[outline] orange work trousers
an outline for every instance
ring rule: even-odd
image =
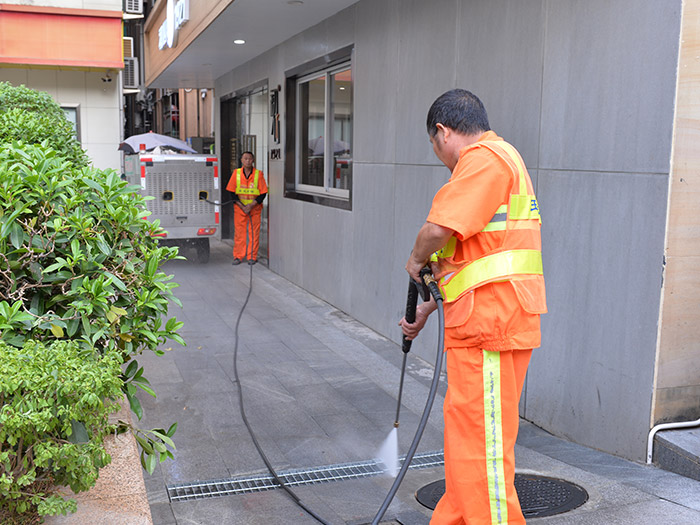
[[[518,431],[519,420],[518,405],[532,350],[487,351],[476,348],[448,348],[447,353],[448,388],[444,403],[444,421],[445,493],[434,510],[430,525],[468,525],[525,524],[514,484],[515,469],[514,460],[514,448]]]
[[[246,214],[237,204],[234,204],[234,238],[233,257],[240,259],[257,260],[259,247],[262,206],[258,205],[251,210],[250,215]]]

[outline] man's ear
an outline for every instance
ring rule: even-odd
[[[438,130],[438,134],[441,130],[442,132],[442,140],[445,144],[446,143],[449,136],[451,134],[451,130],[440,123],[437,123],[436,126]]]

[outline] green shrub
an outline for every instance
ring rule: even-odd
[[[64,112],[48,93],[32,90],[23,86],[16,87],[6,82],[0,82],[0,144],[19,140],[29,144],[37,144],[45,142],[77,166],[87,166],[89,160],[74,135],[73,125],[67,120]]]
[[[119,408],[112,400],[120,395],[122,382],[119,378],[122,358],[119,352],[112,350],[99,355],[73,342],[55,341],[49,345],[28,341],[20,348],[0,342],[0,463],[0,519],[5,524],[12,514],[56,514],[75,511],[75,501],[64,499],[52,491],[52,483],[69,486],[76,492],[87,490],[95,484],[99,469],[111,461],[103,446],[103,439],[109,431],[108,415]]]
[[[117,350],[128,365],[122,374],[123,390],[137,418],[142,416],[141,406],[135,394],[138,387],[155,396],[134,358],[145,350],[163,354],[158,347],[169,339],[185,344],[176,331],[183,325],[174,318],[167,319],[169,301],[180,304],[171,291],[177,284],[160,269],[161,263],[178,257],[177,248],[160,246],[153,236],[160,228],[158,222],[147,221],[144,200],[113,171],[76,167],[51,148],[14,142],[0,150],[0,340],[19,347],[31,340],[47,342],[67,338],[75,341],[85,350],[93,349],[103,356]],[[174,431],[174,425],[167,433],[162,429],[146,432],[133,429],[143,450],[142,463],[152,473],[158,461],[172,456],[165,446]]]

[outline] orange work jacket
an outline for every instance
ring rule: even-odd
[[[267,188],[262,171],[254,168],[250,177],[246,178],[242,168],[237,168],[234,172],[228,184],[226,189],[238,195],[240,200],[244,204],[248,204],[254,201],[255,197],[263,193],[267,193]]]
[[[540,344],[539,314],[547,312],[541,258],[540,215],[531,180],[517,151],[490,130],[475,143],[463,149],[449,182],[436,195],[427,221],[455,230],[454,234],[445,247],[436,254],[439,270],[437,277],[445,299],[445,325],[446,345],[456,347],[464,346],[495,350],[535,348]]]

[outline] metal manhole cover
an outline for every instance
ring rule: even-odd
[[[589,494],[581,487],[564,480],[536,475],[522,474],[515,474],[515,486],[523,513],[526,518],[543,517],[559,514],[575,509],[587,501]],[[434,509],[445,491],[445,479],[430,483],[419,489],[416,493],[416,500],[429,509]]]

